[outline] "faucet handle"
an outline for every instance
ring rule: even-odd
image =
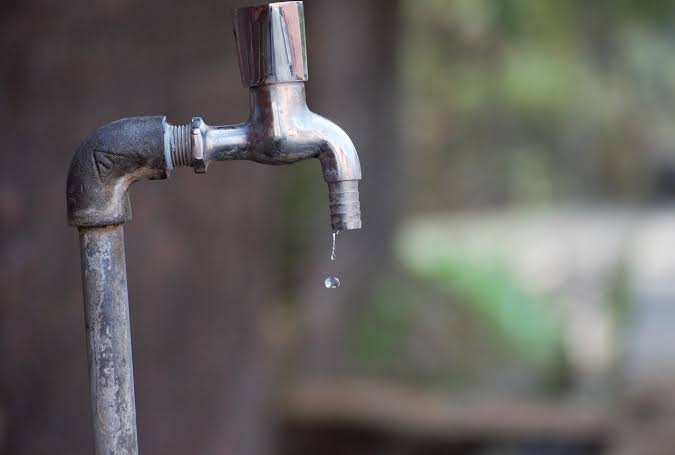
[[[237,45],[242,83],[245,87],[251,87],[282,82],[306,81],[308,77],[303,1],[291,1],[239,8],[234,11],[234,28]]]

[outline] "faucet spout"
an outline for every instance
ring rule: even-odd
[[[290,164],[314,157],[320,161],[324,179],[328,185],[331,220],[333,231],[361,228],[358,182],[361,178],[360,162],[355,147],[347,134],[336,124],[310,111],[306,105],[304,84],[300,82],[264,85],[250,88],[250,117],[246,123],[232,126],[209,126],[198,120],[198,134],[202,139],[193,142],[203,144],[202,154],[205,168],[213,161],[244,159],[270,165]]]

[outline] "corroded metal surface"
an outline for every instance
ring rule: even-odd
[[[165,157],[165,118],[161,116],[128,118],[115,121],[98,129],[80,144],[72,160],[67,181],[68,222],[74,226],[101,226],[125,223],[131,219],[131,208],[129,200],[129,188],[132,183],[145,179],[163,179],[169,177]]]
[[[80,242],[86,329],[89,363],[90,387],[93,417],[95,451],[96,455],[133,455],[138,453],[134,393],[131,342],[124,246],[123,226],[115,226],[80,228]]]

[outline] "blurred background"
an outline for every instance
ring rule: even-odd
[[[169,181],[143,182],[133,188],[134,221],[125,225],[140,448],[147,454],[669,454],[675,445],[675,111],[675,4],[669,0],[340,0],[305,1],[310,74],[309,107],[345,128],[359,149],[365,178],[361,185],[364,229],[339,235],[336,262],[331,263],[327,192],[316,161],[278,168],[241,162],[215,164],[205,176],[177,168]],[[78,143],[97,127],[121,117],[166,114],[170,122],[183,123],[198,114],[211,124],[239,123],[247,117],[247,91],[240,86],[230,9],[255,2],[240,0],[161,1],[5,0],[0,6],[0,115],[3,161],[0,167],[0,454],[90,454],[92,441],[77,233],[66,225],[64,186],[69,162]],[[322,280],[331,273],[343,280],[339,290],[325,290]]]

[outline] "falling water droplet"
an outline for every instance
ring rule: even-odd
[[[327,289],[334,289],[340,286],[340,281],[338,277],[334,276],[330,276],[325,279],[324,284]],[[336,257],[336,238],[340,231],[338,230],[332,232],[332,244],[331,253],[330,257],[331,261],[335,261]]]
[[[324,284],[327,289],[332,289],[336,288],[340,286],[340,281],[338,277],[334,276],[330,276],[325,279]]]
[[[333,261],[336,259],[336,237],[339,233],[339,229],[338,231],[333,231],[332,236],[332,247],[330,259]]]

